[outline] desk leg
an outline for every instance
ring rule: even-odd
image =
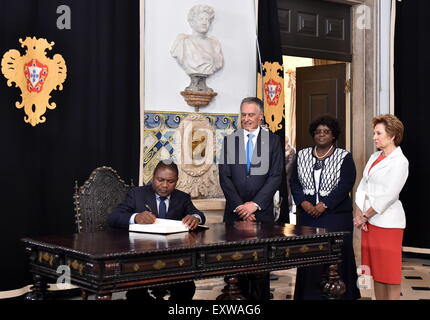
[[[48,287],[49,287],[46,281],[42,276],[35,274],[33,276],[33,280],[34,284],[30,289],[31,291],[24,296],[25,301],[26,300],[50,300],[52,299],[52,295],[51,293],[47,291]]]
[[[323,295],[325,296],[330,300],[336,300],[340,299],[342,295],[346,292],[346,288],[345,284],[341,279],[337,271],[338,270],[338,266],[337,264],[335,265],[330,265],[328,268],[328,273],[326,279],[324,279],[322,283],[322,287]]]
[[[238,282],[238,278],[236,277],[225,277],[224,280],[227,284],[222,291],[222,294],[217,297],[216,300],[245,300],[245,299],[241,294],[240,287],[239,289]]]
[[[81,296],[82,300],[88,300],[88,292],[82,289],[81,290]]]
[[[101,300],[99,301],[108,300],[112,300],[112,294],[103,294],[105,295],[100,294],[96,294],[95,300]]]

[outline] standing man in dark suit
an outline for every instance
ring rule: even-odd
[[[152,184],[148,186],[134,188],[129,191],[126,198],[111,214],[108,219],[109,225],[114,228],[128,229],[128,225],[136,223],[141,224],[151,224],[155,222],[157,218],[180,220],[192,230],[196,228],[199,224],[205,224],[205,215],[193,205],[190,195],[179,190],[175,189],[178,179],[178,168],[176,164],[170,161],[160,161],[155,168],[153,175]],[[177,301],[191,300],[195,292],[195,286],[194,282],[187,282],[182,284],[172,285],[167,288],[170,292],[170,300]],[[132,290],[127,292],[127,299],[132,300],[153,300],[147,289],[140,289],[138,290]]]
[[[249,97],[242,100],[240,109],[242,129],[238,129],[232,134],[224,138],[219,167],[220,184],[226,199],[224,222],[244,221],[274,222],[273,197],[281,184],[284,161],[284,157],[279,137],[260,126],[263,119],[264,104],[259,98]],[[268,300],[270,296],[270,287],[268,273],[262,277],[261,281],[254,280],[248,281],[241,279],[239,283],[245,297],[257,300]]]

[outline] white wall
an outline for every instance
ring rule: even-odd
[[[189,77],[170,54],[170,49],[178,34],[182,33],[191,34],[191,28],[186,20],[190,8],[197,4],[204,4],[212,6],[215,11],[215,17],[208,35],[213,36],[221,42],[224,56],[224,67],[219,71],[207,79],[207,85],[219,94],[208,106],[200,108],[200,112],[217,113],[238,113],[240,101],[247,96],[255,96],[256,92],[256,29],[254,0],[145,0],[145,25],[144,29],[145,75],[144,105],[146,110],[151,110],[185,112],[194,112],[194,107],[188,106],[179,92],[189,85],[190,81]]]

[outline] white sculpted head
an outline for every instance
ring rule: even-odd
[[[171,56],[176,59],[178,63],[182,68],[191,78],[191,84],[184,90],[189,91],[197,91],[210,92],[214,91],[206,86],[206,78],[221,69],[224,64],[224,58],[220,42],[215,37],[207,35],[216,13],[212,7],[205,5],[195,5],[190,10],[187,19],[192,29],[192,34],[179,34],[176,39],[171,49]]]
[[[196,5],[191,8],[188,15],[188,21],[190,25],[194,32],[201,34],[205,34],[207,33],[215,15],[214,9],[212,7],[205,5]]]

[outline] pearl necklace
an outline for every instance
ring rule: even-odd
[[[321,159],[326,157],[332,149],[333,147],[333,145],[331,145],[331,146],[327,152],[322,156],[319,156],[317,152],[317,147],[315,147],[315,154],[317,157],[317,158]]]

